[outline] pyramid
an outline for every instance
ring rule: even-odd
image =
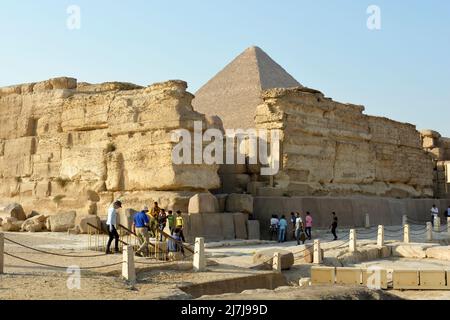
[[[274,88],[278,88],[301,87],[301,84],[297,81],[278,64],[273,60],[261,49],[257,47],[249,47],[200,89],[195,95],[196,97],[193,102],[194,109],[199,112],[209,115],[217,115],[222,119],[225,129],[243,129],[254,128],[254,119],[257,106],[263,102],[261,96],[262,90]]]

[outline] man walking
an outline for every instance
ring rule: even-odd
[[[291,222],[293,233],[293,239],[296,239],[296,220],[297,218],[294,212],[291,212]]]
[[[142,211],[138,213],[134,216],[133,229],[139,240],[140,246],[136,253],[137,255],[142,254],[147,257],[149,254],[149,234],[148,230],[149,226],[149,219],[147,215],[149,211],[148,207],[144,207]]]
[[[119,201],[115,201],[113,205],[109,207],[108,212],[107,220],[106,225],[107,223],[107,229],[109,237],[108,244],[107,242],[106,254],[111,254],[110,248],[111,248],[112,241],[115,240],[115,253],[119,253],[119,235],[116,228],[117,228],[117,217],[118,211],[121,207],[122,209],[122,203]]]
[[[300,245],[300,241],[303,243],[301,244],[305,244],[305,242],[306,238],[303,231],[303,221],[299,212],[298,214],[297,212],[296,217],[295,235],[297,242],[297,244]]]
[[[278,242],[280,243],[284,243],[286,240],[286,233],[288,225],[288,223],[286,220],[285,216],[283,215],[280,220],[279,223],[279,235]]]
[[[150,227],[150,236],[154,238],[156,238],[156,236],[158,225],[158,217],[161,210],[159,207],[158,202],[154,202],[154,206],[151,210],[149,215],[150,221],[149,225]]]
[[[434,204],[431,209],[430,211],[431,215],[431,221],[434,228],[434,226],[436,220],[439,216],[439,210],[435,204]]]
[[[158,227],[160,235],[160,240],[162,243],[163,239],[163,233],[166,226],[167,221],[167,217],[166,214],[165,209],[161,209],[159,214],[158,217]]]
[[[308,240],[312,240],[312,234],[313,218],[311,216],[310,212],[307,212],[305,220],[306,220],[306,226],[305,231],[308,238]]]
[[[330,225],[331,231],[334,237],[334,241],[338,240],[338,237],[336,232],[338,225],[338,219],[335,212],[333,212],[332,215],[333,218],[331,226]]]

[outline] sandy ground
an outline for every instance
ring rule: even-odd
[[[192,261],[173,263],[159,263],[141,258],[136,258],[138,281],[134,286],[121,279],[122,254],[97,256],[100,252],[88,250],[89,237],[85,235],[73,236],[62,233],[4,233],[7,238],[35,248],[60,254],[95,256],[87,258],[64,257],[36,252],[5,241],[5,252],[40,263],[64,267],[71,266],[92,267],[116,264],[115,266],[80,272],[80,288],[72,288],[74,275],[65,269],[40,266],[5,256],[5,274],[0,276],[0,299],[84,299],[92,300],[117,299],[189,299],[193,298],[180,290],[182,286],[251,275],[255,275],[268,272],[251,270],[253,254],[259,250],[276,247],[295,252],[303,251],[306,246],[297,246],[294,241],[281,244],[264,241],[230,241],[208,244],[206,252],[210,262],[207,273],[192,273]],[[237,294],[219,295],[210,299],[375,299],[391,299],[395,297],[410,299],[450,299],[450,293],[433,291],[424,293],[411,291],[382,293],[370,291],[364,288],[322,287],[300,288],[297,283],[300,278],[309,277],[311,265],[296,263],[291,270],[283,273],[292,287],[283,287],[274,291],[266,290],[255,290]],[[390,260],[371,262],[370,264],[380,264],[393,268],[402,268],[413,266],[419,266],[423,268],[449,268],[448,263],[437,261],[397,260]],[[348,230],[342,230],[339,236],[343,239],[336,242],[330,241],[331,237],[326,231],[316,231],[314,236],[322,238],[322,245],[325,250],[341,245],[346,246]],[[359,241],[364,244],[375,243],[375,238],[370,238],[376,229],[362,230],[359,239],[364,237],[369,239]],[[413,236],[413,241],[423,242],[425,236]],[[448,238],[447,234],[436,234],[435,237]]]

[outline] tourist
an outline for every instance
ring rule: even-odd
[[[158,227],[160,235],[160,241],[163,241],[163,233],[167,223],[167,217],[165,211],[165,209],[161,209],[159,214],[158,217]]]
[[[450,206],[449,206],[446,212],[446,217],[449,218],[450,216]]]
[[[300,241],[303,243],[301,244],[305,244],[306,238],[306,237],[303,231],[304,229],[303,225],[303,221],[301,217],[300,213],[297,212],[296,216],[295,235],[297,242],[298,245],[300,245]]]
[[[439,216],[439,210],[435,204],[432,207],[430,213],[431,211],[431,217],[432,225],[434,226],[435,221]]]
[[[331,231],[334,237],[334,241],[338,240],[338,237],[336,231],[337,231],[338,223],[338,219],[335,212],[333,212],[332,215],[332,223],[330,227],[331,229]]]
[[[168,244],[169,259],[173,260],[176,258],[176,254],[180,251],[183,255],[185,255],[183,246],[182,244],[181,229],[176,228],[171,235],[171,238],[168,239],[167,246]]]
[[[109,237],[108,244],[107,242],[106,254],[111,254],[110,248],[113,240],[115,241],[115,253],[119,253],[119,235],[116,228],[117,228],[117,217],[118,211],[121,207],[122,209],[122,203],[119,201],[115,201],[113,205],[109,207],[108,211],[107,220],[106,225],[107,223],[107,229]]]
[[[283,243],[286,242],[286,233],[288,225],[288,223],[284,215],[283,215],[279,221],[278,227],[279,229],[279,234],[278,241],[279,243]]]
[[[183,219],[181,211],[177,211],[177,216],[175,222],[176,229],[178,229],[180,238],[183,243],[185,243],[186,242],[183,231],[184,227],[184,219]]]
[[[279,220],[277,215],[272,215],[272,217],[270,221],[270,233],[271,237],[270,240],[273,241],[273,240],[278,238],[278,232]]]
[[[149,211],[148,207],[144,207],[142,211],[137,213],[134,217],[133,226],[133,231],[138,238],[140,246],[136,252],[137,255],[149,256],[149,224],[150,220],[147,215]]]
[[[310,212],[307,212],[305,220],[306,222],[306,226],[305,231],[308,238],[308,240],[312,240],[312,234],[313,218],[311,216]]]
[[[291,212],[291,222],[293,233],[293,239],[296,239],[296,220],[297,218],[294,212]]]
[[[153,238],[156,238],[157,234],[156,236],[158,225],[158,216],[161,210],[158,204],[158,202],[154,202],[154,206],[151,210],[149,215],[150,221],[150,225],[149,223],[150,229],[149,227],[150,232],[150,236]]]
[[[169,210],[168,212],[167,219],[169,226],[170,233],[172,236],[172,234],[175,229],[175,217],[172,210]]]

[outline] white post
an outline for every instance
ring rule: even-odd
[[[197,238],[195,239],[194,258],[193,263],[194,271],[199,272],[204,272],[206,269],[206,262],[205,253],[204,238]]]
[[[277,252],[274,254],[273,261],[273,270],[279,273],[283,272],[282,271],[281,264],[281,256],[279,252]]]
[[[350,232],[349,250],[351,252],[356,252],[357,248],[357,240],[356,231],[355,229],[351,229]]]
[[[384,245],[384,227],[385,226],[382,225],[378,226],[377,245],[379,247],[383,247]]]
[[[404,226],[404,243],[409,244],[410,242],[410,227],[408,224]]]
[[[433,229],[432,224],[431,222],[427,222],[427,241],[432,241],[433,239]]]
[[[136,276],[134,260],[134,253],[133,246],[129,245],[125,246],[124,244],[123,249],[123,259],[122,272],[122,276],[127,280],[132,283],[136,283]]]
[[[434,224],[435,230],[436,232],[440,232],[441,226],[441,220],[439,216],[435,216],[434,219]]]
[[[366,229],[370,229],[371,225],[370,227],[370,218],[369,214],[366,214],[365,219],[365,227]]]
[[[403,227],[407,225],[408,223],[408,217],[407,215],[403,215],[402,220],[402,225]]]
[[[4,272],[4,234],[2,233],[0,233],[0,274],[3,274]]]
[[[450,217],[448,217],[447,220],[447,231],[450,235]]]
[[[316,264],[322,264],[323,260],[321,248],[321,244],[320,240],[315,240],[314,243],[313,263]]]

